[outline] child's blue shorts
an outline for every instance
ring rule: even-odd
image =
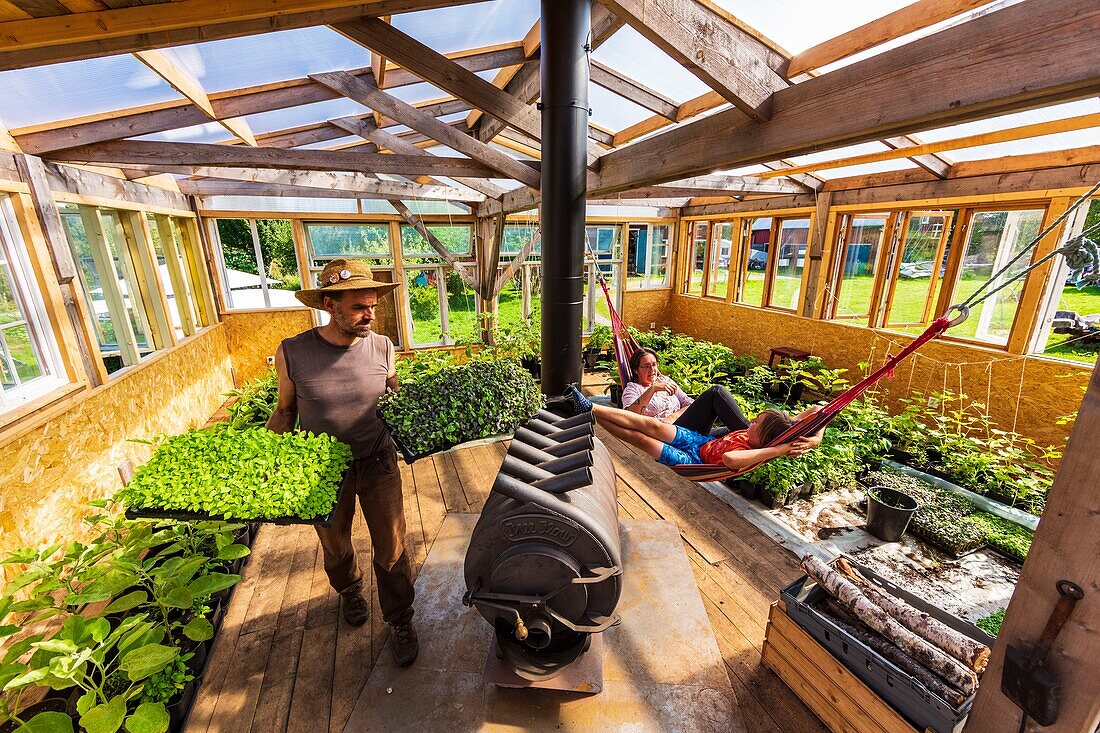
[[[662,464],[671,466],[689,464],[698,464],[703,463],[698,452],[701,446],[715,439],[675,425],[676,434],[671,444],[664,444],[658,461]]]

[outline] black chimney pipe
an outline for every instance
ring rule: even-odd
[[[567,384],[581,381],[581,328],[583,311],[584,249],[586,203],[588,104],[589,69],[587,55],[591,23],[591,0],[541,0],[541,62],[542,154],[540,220],[542,248],[543,286],[541,321],[542,391],[548,395],[559,395]]]

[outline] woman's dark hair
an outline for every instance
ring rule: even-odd
[[[657,353],[654,349],[648,347],[638,348],[630,358],[629,363],[630,369],[633,376],[636,377],[638,368],[643,357],[647,355],[652,355],[655,359],[659,361],[659,357]]]
[[[793,418],[780,410],[768,409],[760,413],[757,418],[759,426],[758,431],[762,445],[757,447],[764,447],[781,435],[795,423]]]

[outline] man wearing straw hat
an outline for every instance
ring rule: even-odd
[[[379,301],[399,285],[375,280],[369,267],[360,260],[334,259],[319,274],[320,287],[296,292],[296,297],[307,306],[328,312],[329,323],[284,340],[276,353],[279,401],[267,425],[274,432],[292,431],[298,419],[302,430],[328,434],[351,445],[354,459],[345,478],[344,487],[330,527],[316,527],[324,555],[324,567],[332,587],[339,593],[342,615],[350,625],[360,626],[369,618],[369,605],[363,594],[364,582],[352,541],[352,526],[357,496],[371,537],[374,570],[383,618],[392,628],[392,645],[398,666],[406,667],[416,659],[419,644],[412,622],[414,593],[411,568],[404,545],[406,527],[403,506],[401,476],[388,430],[376,415],[378,399],[388,388],[397,389],[393,342],[371,329]]]

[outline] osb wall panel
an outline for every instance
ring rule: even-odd
[[[626,325],[643,330],[649,330],[652,322],[657,330],[672,325],[671,297],[672,293],[671,289],[654,290],[626,291],[623,297],[623,319]]]
[[[225,399],[222,394],[232,387],[224,326],[216,325],[147,364],[89,393],[87,397],[39,426],[0,445],[0,554],[25,546],[45,546],[83,537],[82,517],[90,512],[86,501],[110,496],[122,486],[117,466],[127,458],[137,466],[149,458],[150,448],[144,444],[128,442],[132,438],[147,438],[163,433],[174,434],[203,425]],[[9,578],[13,571],[5,566],[4,572]]]
[[[227,313],[222,316],[226,331],[226,338],[230,355],[234,382],[239,386],[267,372],[268,368],[267,357],[273,357],[281,341],[313,327],[312,317],[309,309],[296,309]]]
[[[1057,418],[1077,410],[1092,371],[1052,359],[1014,356],[995,350],[944,341],[932,341],[898,367],[893,378],[879,382],[888,403],[894,407],[912,390],[929,391],[948,389],[968,395],[971,400],[988,404],[993,419],[1005,429],[1012,428],[1042,444],[1062,445],[1070,427],[1055,425]],[[848,368],[850,378],[860,375],[859,364],[867,361],[877,366],[912,339],[903,336],[850,325],[677,295],[673,297],[671,328],[694,337],[727,344],[738,353],[750,353],[766,361],[772,347],[796,346],[822,358],[832,368]]]

